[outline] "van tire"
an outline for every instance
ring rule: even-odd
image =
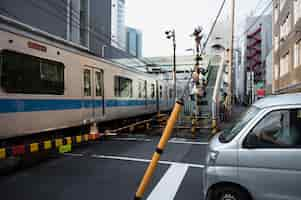
[[[235,186],[221,186],[223,187],[218,187],[213,190],[212,189],[208,195],[208,196],[207,200],[251,200],[251,199],[248,193],[240,188]]]

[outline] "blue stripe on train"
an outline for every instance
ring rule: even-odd
[[[79,109],[83,108],[102,107],[103,105],[101,100],[82,100],[52,99],[0,99],[0,113],[24,112],[44,111],[53,110],[60,110]],[[145,105],[146,101],[144,100],[105,100],[105,107],[109,107],[132,106],[141,106]],[[148,100],[146,104],[156,104],[156,100]]]

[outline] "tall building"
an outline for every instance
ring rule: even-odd
[[[112,10],[111,19],[112,23],[111,28],[111,35],[112,39],[111,43],[113,47],[114,46],[123,50],[127,49],[126,48],[126,36],[125,17],[125,0],[111,0]]]
[[[127,42],[126,49],[128,53],[134,56],[139,58],[142,57],[142,32],[136,29],[129,27],[126,28]]]
[[[273,92],[276,93],[301,92],[301,29],[300,31],[301,23],[301,0],[274,0],[273,3]]]
[[[54,0],[45,0],[41,1],[31,0],[0,0],[0,16],[4,16],[22,23],[35,29],[44,32],[47,36],[56,38],[57,37],[69,43],[88,50],[93,54],[108,58],[113,58],[128,57],[128,54],[122,49],[125,49],[125,38],[124,15],[124,0],[62,0],[58,1]],[[117,23],[118,28],[114,27]],[[118,32],[115,34],[115,28]]]

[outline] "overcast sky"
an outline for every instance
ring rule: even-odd
[[[193,32],[194,27],[200,25],[204,27],[206,32],[208,32],[212,23],[223,0],[126,0],[126,25],[140,29],[143,33],[143,57],[156,56],[168,56],[172,54],[172,50],[171,41],[166,39],[164,34],[165,30],[172,29],[176,29],[177,49],[177,55],[190,54],[192,53],[184,50],[187,49],[192,48],[193,43],[192,39],[189,35]],[[243,26],[244,18],[251,13],[259,3],[259,8],[263,8],[266,3],[271,0],[236,0],[236,12],[237,16],[236,25],[241,28]],[[225,18],[229,17],[230,0],[227,0],[227,5],[223,11],[222,18]]]

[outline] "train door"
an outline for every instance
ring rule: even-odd
[[[94,93],[95,91],[94,100],[94,117],[95,119],[99,119],[103,117],[105,114],[105,104],[104,99],[105,101],[104,92],[104,74],[103,70],[94,68],[96,69],[93,70],[94,78]]]
[[[84,119],[89,120],[98,120],[105,114],[104,105],[104,88],[103,71],[99,69],[85,66],[83,70],[83,81],[84,79],[83,88],[83,108],[84,106],[83,115]]]

